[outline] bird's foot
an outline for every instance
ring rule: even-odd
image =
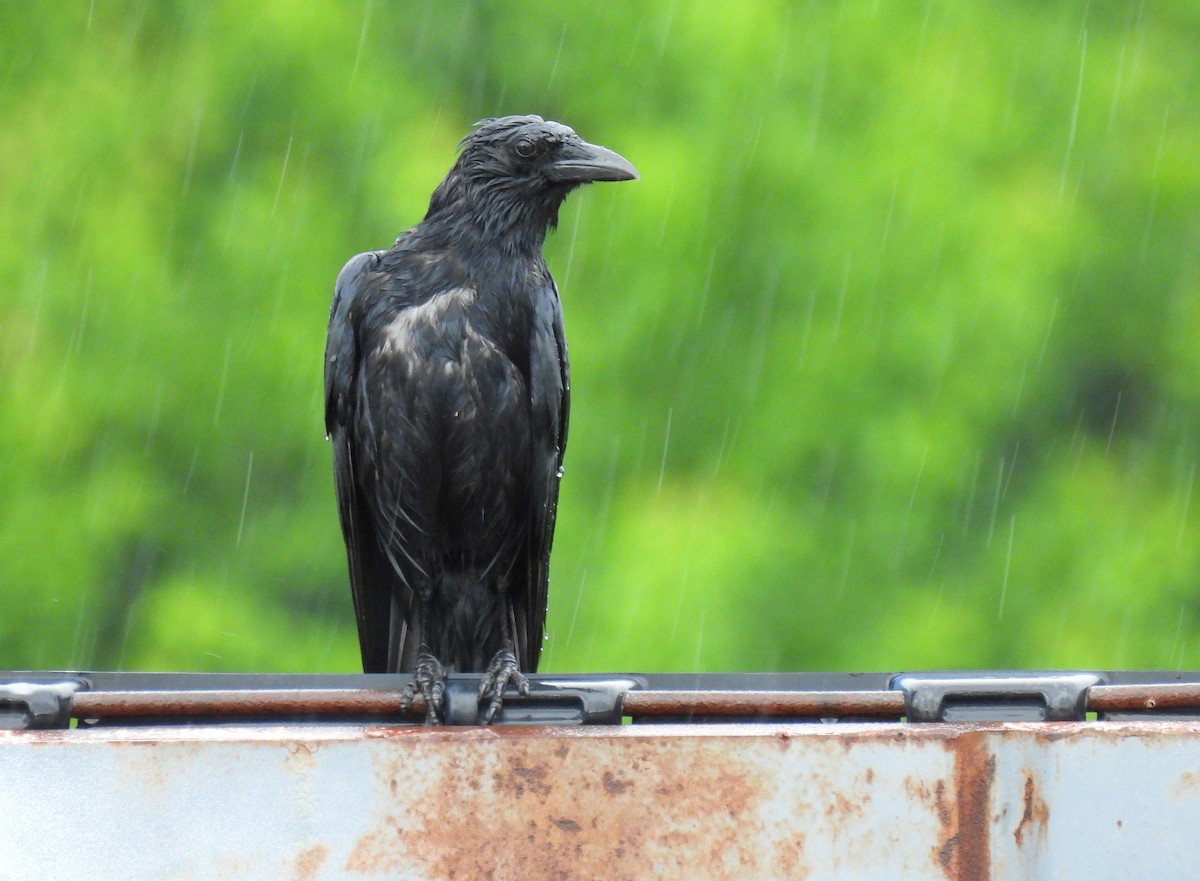
[[[424,698],[426,709],[425,725],[433,725],[441,722],[444,716],[444,695],[446,671],[438,659],[423,649],[418,655],[412,681],[405,688],[401,698],[401,710],[407,710],[411,707],[413,699],[418,693]]]
[[[484,724],[490,724],[501,706],[505,689],[510,683],[516,686],[520,695],[527,696],[529,692],[529,682],[525,675],[521,672],[511,643],[506,641],[502,649],[495,655],[480,682],[479,691],[479,702],[489,701],[483,717]]]

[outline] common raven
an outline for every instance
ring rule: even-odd
[[[533,115],[484,120],[462,140],[458,160],[433,194],[424,221],[401,235],[390,249],[353,256],[338,275],[330,315],[325,360],[325,425],[332,442],[336,491],[365,672],[414,672],[404,698],[406,706],[419,691],[426,699],[428,723],[440,719],[446,671],[484,671],[479,694],[486,723],[492,720],[510,683],[527,693],[524,671],[535,672],[543,638],[550,552],[568,418],[568,364],[558,292],[541,253],[565,196],[582,183],[637,179],[636,169],[616,152],[583,141],[571,128]]]

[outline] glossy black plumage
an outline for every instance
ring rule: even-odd
[[[432,196],[427,215],[388,250],[363,253],[349,260],[337,279],[330,316],[325,365],[325,420],[333,446],[335,480],[365,672],[417,671],[415,687],[425,694],[435,718],[443,668],[491,673],[489,719],[507,682],[536,669],[542,641],[550,554],[569,407],[568,363],[558,292],[540,252],[566,194],[583,182],[636,178],[634,168],[613,152],[586,143],[567,127],[531,116],[487,120],[464,139],[459,159]]]

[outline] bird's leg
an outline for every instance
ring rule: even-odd
[[[407,710],[418,692],[423,696],[426,706],[425,725],[439,724],[444,718],[444,694],[446,670],[439,660],[433,654],[422,637],[412,680],[405,688],[401,701],[401,710]],[[430,633],[428,617],[429,602],[427,597],[418,597],[420,608],[418,612],[421,635]]]
[[[511,683],[517,686],[519,695],[527,696],[529,692],[529,682],[525,675],[520,671],[511,640],[506,636],[500,650],[496,653],[480,681],[479,692],[479,701],[489,700],[483,719],[484,724],[490,724],[501,707],[504,689]]]
[[[438,659],[422,644],[416,662],[413,678],[405,688],[401,698],[401,710],[408,710],[416,694],[420,693],[424,699],[426,707],[425,725],[433,725],[443,721],[444,707],[444,682],[446,671]]]

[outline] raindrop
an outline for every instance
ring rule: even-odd
[[[86,600],[82,600],[78,606],[73,640],[70,657],[78,664],[85,665],[89,662],[90,647],[91,639],[94,635],[90,630],[89,623],[94,619],[88,613],[88,604]],[[58,602],[58,598],[53,598],[53,602]]]
[[[930,445],[926,444],[924,448],[921,461],[916,476],[908,505],[908,511],[910,515],[914,507],[920,485],[927,460]]]
[[[581,604],[586,584],[587,572],[586,567],[581,573],[579,584],[576,594],[575,602],[566,638],[564,645],[570,645],[573,637],[578,614]]]
[[[977,450],[974,465],[972,471],[963,515],[962,530],[965,536],[969,529],[971,520],[974,509],[974,504],[978,483],[978,479],[982,462],[982,450]]]
[[[1010,515],[1010,527],[1001,589],[999,601],[998,614],[998,619],[1002,619],[1003,616],[1009,580],[1015,530],[1015,514]]]
[[[799,348],[798,364],[799,368],[804,366],[813,324],[817,298],[817,293],[814,287],[810,292]]]
[[[351,85],[355,81],[360,63],[370,22],[373,5],[372,0],[367,0],[365,6],[363,19],[350,79]]]
[[[853,252],[847,252],[844,259],[842,282],[840,287],[831,336],[834,341],[838,339],[842,322],[846,298],[850,280],[853,261]]]
[[[727,416],[725,422],[723,433],[717,453],[716,460],[712,474],[714,478],[718,476],[725,455],[726,447],[729,438],[732,416]]]
[[[1126,46],[1122,45],[1119,52],[1114,84],[1111,91],[1112,95],[1107,122],[1107,130],[1110,134],[1114,130],[1117,110],[1123,87],[1126,56]]]
[[[92,283],[92,267],[88,267],[86,277],[79,320],[68,347],[69,355],[78,355],[81,349],[83,336],[88,315]]]
[[[1106,443],[1105,454],[1107,455],[1110,451],[1117,425],[1123,389],[1118,389],[1116,395],[1112,420]]]
[[[1064,156],[1060,179],[1059,199],[1062,199],[1065,193],[1071,154],[1072,154],[1076,138],[1079,113],[1081,102],[1087,52],[1087,29],[1083,28],[1081,39],[1081,51],[1076,91],[1069,128],[1067,147]]]
[[[290,133],[281,169],[280,178],[271,211],[271,215],[274,216],[279,202],[287,171],[294,138],[294,131]]]
[[[710,251],[704,282],[697,299],[695,326],[699,328],[702,324],[708,297],[710,292],[717,251],[717,247],[712,247]]]
[[[857,526],[857,520],[851,520],[845,549],[841,563],[836,596],[840,599],[844,594],[848,579],[856,540]]]
[[[1007,496],[1009,488],[1015,469],[1020,450],[1020,441],[1018,440],[1014,446],[1012,459],[1009,468],[1007,477],[1005,478],[1004,485],[1001,495],[1002,498]]]
[[[758,313],[750,351],[750,361],[746,368],[746,396],[753,398],[759,389],[764,359],[768,351],[772,328],[771,318],[778,284],[778,271],[772,271],[771,276],[763,287],[763,294],[760,299]]]
[[[943,532],[940,537],[936,551],[928,573],[928,580],[932,581],[943,549],[945,537],[945,533]],[[939,602],[940,600],[940,591],[939,593]]]
[[[215,428],[219,423],[222,408],[231,356],[232,339],[227,337],[224,358],[219,379],[212,423]]]
[[[235,151],[232,159],[228,176],[228,181],[232,181],[236,173],[238,166],[245,132],[244,129],[239,131],[237,143],[235,147]]]
[[[663,441],[663,445],[658,480],[656,488],[656,495],[660,494],[665,474],[665,470],[670,437],[673,408],[668,408]]]
[[[999,465],[996,483],[996,487],[993,496],[993,503],[990,516],[987,537],[986,546],[990,548],[992,543],[998,510],[1003,493],[1005,471],[1006,461],[1005,457],[1001,457]]]
[[[675,12],[675,3],[671,3],[668,8],[667,14],[659,40],[659,44],[657,48],[658,54],[658,61],[661,62],[665,54],[668,41],[673,24]]]
[[[883,227],[881,238],[880,249],[881,254],[886,252],[894,211],[899,182],[899,176],[893,182],[893,183]]]
[[[1156,212],[1159,189],[1157,181],[1153,182],[1151,190],[1150,203],[1145,225],[1143,232],[1139,254],[1140,259],[1144,261],[1147,257],[1150,239]]]
[[[696,638],[695,651],[692,668],[698,672],[703,668],[701,668],[703,653],[702,653],[706,613],[706,609],[702,607],[700,610],[699,619],[696,632]]]
[[[1181,666],[1183,654],[1183,649],[1182,632],[1185,613],[1185,606],[1181,603],[1176,629],[1169,654],[1170,664],[1177,669]]]
[[[1190,504],[1196,472],[1196,463],[1192,462],[1189,469],[1186,484],[1186,490],[1183,503],[1183,507],[1178,535],[1178,543],[1182,545],[1185,535],[1187,527]]]
[[[821,125],[826,86],[826,76],[828,60],[826,52],[822,50],[822,55],[817,64],[810,105],[810,126],[807,141],[807,153],[810,155],[814,154]]]
[[[1023,363],[1020,377],[1018,383],[1014,402],[1011,413],[1011,416],[1015,418],[1018,414],[1023,393],[1027,378],[1028,368],[1028,358]]]
[[[182,195],[188,195],[194,170],[202,113],[201,106],[196,106],[192,132],[185,164],[184,178],[182,188]]]
[[[148,422],[147,432],[143,450],[143,454],[149,454],[156,435],[163,400],[165,381],[160,379],[157,385]]]
[[[556,76],[565,40],[567,29],[567,25],[565,22],[562,27],[556,53],[551,68],[546,87],[548,94],[552,87]]]
[[[667,230],[671,227],[670,220],[674,201],[676,182],[677,184],[676,176],[673,174],[669,180],[666,196],[663,200],[663,211],[660,223],[659,238],[658,236],[657,246],[662,246],[666,237]]]
[[[240,546],[242,539],[252,472],[253,462],[253,452],[250,452],[248,460],[248,466],[245,480],[244,491],[238,528],[236,540],[236,545]]]
[[[199,446],[196,446],[194,450],[184,483],[182,495],[183,497],[187,496],[198,459]]]
[[[1039,367],[1043,362],[1051,334],[1053,328],[1056,320],[1059,303],[1059,298],[1055,297],[1052,304],[1052,309],[1038,357],[1037,363]]]
[[[568,247],[565,267],[562,274],[562,288],[567,289],[570,285],[570,279],[580,222],[583,199],[575,199],[573,202],[575,215],[571,224],[571,235]]]

